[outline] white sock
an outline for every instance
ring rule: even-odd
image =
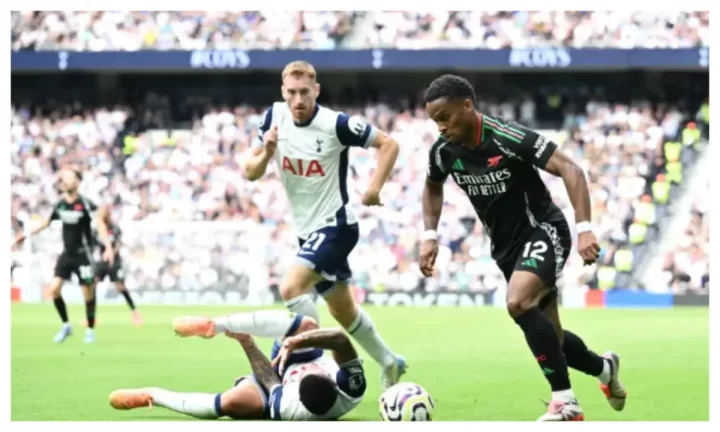
[[[228,331],[236,333],[244,333],[259,337],[278,338],[284,337],[293,324],[297,315],[286,311],[274,310],[265,310],[265,311],[231,314],[226,316],[213,319],[218,333]]]
[[[215,408],[215,404],[216,394],[198,393],[177,393],[160,389],[158,389],[151,392],[154,404],[171,410],[198,418],[205,419],[217,419],[219,416]]]
[[[310,294],[304,294],[285,302],[286,307],[291,311],[297,314],[307,316],[313,318],[318,324],[320,323],[319,314],[313,298]]]
[[[600,382],[604,384],[608,384],[610,382],[611,376],[611,367],[608,359],[603,358],[603,369],[600,375],[597,377]]]
[[[565,402],[576,402],[576,398],[572,389],[569,389],[565,390],[552,392],[552,400],[557,400]]]
[[[358,307],[358,313],[352,324],[347,328],[348,332],[365,350],[375,361],[383,367],[389,367],[395,362],[396,356],[387,346],[378,332],[374,328],[371,318],[362,308]]]

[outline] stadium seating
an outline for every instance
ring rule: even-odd
[[[114,204],[114,216],[123,222],[134,221],[145,228],[128,231],[127,245],[130,285],[161,285],[200,262],[207,263],[205,281],[196,283],[198,289],[224,277],[238,278],[237,263],[250,252],[242,248],[248,236],[267,253],[264,263],[270,266],[269,282],[276,281],[296,245],[287,200],[273,166],[260,182],[245,181],[239,167],[260,119],[261,107],[211,108],[187,130],[150,130],[137,136],[129,154],[125,154],[115,137],[129,115],[126,108],[100,108],[73,115],[70,106],[39,117],[25,107],[15,105],[12,112],[12,211],[20,220],[43,217],[57,197],[53,174],[59,165],[84,160],[88,168],[83,187],[92,198]],[[357,286],[366,290],[411,290],[424,283],[426,290],[490,291],[505,283],[489,255],[490,244],[471,207],[458,188],[449,185],[440,231],[442,242],[437,278],[423,282],[416,268],[417,239],[422,224],[420,203],[428,148],[436,135],[436,127],[421,110],[398,112],[379,104],[351,110],[390,132],[402,144],[396,170],[385,190],[385,207],[378,209],[361,208],[361,241],[351,258]],[[588,172],[598,235],[605,251],[601,266],[614,267],[615,251],[631,245],[634,263],[641,262],[665,215],[659,209],[652,219],[648,233],[640,242],[629,242],[628,231],[637,217],[637,209],[661,168],[654,164],[666,141],[678,135],[684,126],[682,113],[676,109],[655,110],[645,101],[628,106],[593,100],[583,110],[566,112],[565,129],[543,131]],[[350,199],[358,203],[375,163],[372,151],[356,150],[351,157]],[[565,275],[565,287],[598,287],[596,267],[584,267],[573,251]],[[216,228],[175,232],[167,227],[189,221],[232,221],[236,228]],[[570,221],[575,219],[561,180],[545,174],[549,188]],[[632,283],[632,271],[618,272],[611,287],[625,287]],[[59,253],[59,239],[46,235],[47,247],[39,248],[39,253]],[[525,117],[522,107],[509,106],[512,116]],[[230,229],[238,242],[228,242],[222,231]],[[484,108],[501,112],[502,105]]]
[[[244,12],[12,12],[12,46],[13,50],[134,51],[144,49],[181,50],[249,48],[258,49],[293,48],[314,49],[332,49],[342,46],[346,36],[357,33],[358,39],[353,48],[388,48],[421,49],[449,47],[456,48],[519,48],[548,46],[638,48],[685,48],[709,45],[709,12],[554,12],[491,11],[455,12]]]
[[[348,33],[358,13],[354,12],[295,12],[291,11],[259,12],[255,11],[235,12],[197,12],[185,11],[163,12],[128,12],[124,11],[104,12],[30,12],[12,12],[12,46],[14,50],[135,51],[143,49],[180,50],[247,48],[264,49],[289,48],[320,49],[332,49]]]
[[[457,47],[498,49],[503,48],[524,48],[544,46],[638,48],[672,48],[709,46],[709,12],[669,12],[665,13],[620,11],[606,12],[578,11],[566,12],[484,11],[456,12],[380,12],[373,15],[373,30],[366,36],[367,45],[375,47],[393,47],[409,49],[420,49]]]

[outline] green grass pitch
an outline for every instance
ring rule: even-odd
[[[134,329],[126,306],[99,306],[96,344],[87,346],[83,343],[83,307],[69,308],[75,334],[62,346],[51,343],[60,324],[52,305],[12,305],[11,380],[11,420],[186,420],[190,418],[159,408],[119,412],[108,406],[108,393],[117,388],[156,386],[178,391],[219,392],[228,388],[235,378],[250,372],[240,345],[222,336],[212,340],[175,338],[169,323],[174,316],[192,314],[221,315],[234,309],[215,307],[142,307],[146,326]],[[436,420],[471,420],[476,421],[535,420],[544,410],[541,400],[549,399],[549,389],[520,332],[503,310],[490,308],[367,308],[390,347],[406,356],[411,369],[403,379],[423,385],[436,399]],[[708,308],[663,310],[562,310],[563,325],[579,334],[594,351],[616,350],[622,357],[621,376],[630,394],[624,413],[613,412],[599,390],[595,379],[573,371],[570,378],[588,420],[709,420],[709,336]],[[351,420],[378,420],[379,368],[365,355],[369,384],[364,403],[347,417]],[[323,325],[334,323],[323,310]],[[262,340],[262,346],[269,350],[270,343]]]

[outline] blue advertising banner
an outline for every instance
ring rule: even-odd
[[[659,294],[643,292],[617,290],[605,292],[605,308],[669,308],[673,307],[673,296],[670,294]]]
[[[276,50],[272,51],[235,49],[231,50],[104,52],[40,51],[19,51],[11,53],[11,71],[16,72],[46,72],[69,71],[104,72],[168,72],[252,70],[280,70],[288,63],[295,60],[305,60],[322,70],[352,71],[367,70],[431,70],[444,69],[485,70],[612,70],[636,68],[645,69],[668,69],[707,70],[709,63],[709,48],[667,49],[598,49],[535,48],[529,49],[485,50],[336,50],[332,51]]]

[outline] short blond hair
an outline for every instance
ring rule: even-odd
[[[294,77],[306,76],[312,80],[316,80],[316,72],[314,67],[309,63],[304,61],[298,60],[299,61],[294,61],[286,65],[282,73],[282,79],[284,79],[288,76],[296,76]]]

